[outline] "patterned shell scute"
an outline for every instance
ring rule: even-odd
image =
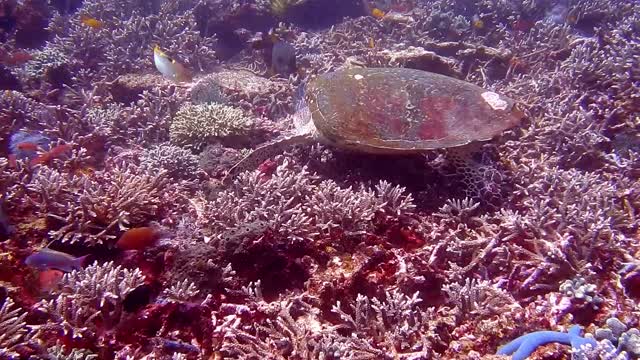
[[[307,84],[306,99],[314,123],[324,141],[337,145],[375,153],[412,152],[423,150],[461,146],[471,142],[488,140],[519,123],[523,115],[517,108],[513,100],[464,81],[434,73],[404,68],[363,68],[357,69],[347,69],[318,76]]]

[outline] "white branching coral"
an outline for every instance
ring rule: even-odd
[[[310,217],[303,210],[303,200],[311,196],[318,180],[304,168],[299,171],[292,171],[287,162],[277,168],[275,174],[270,178],[264,178],[259,171],[241,173],[229,189],[217,194],[216,198],[206,203],[204,215],[198,220],[215,233],[220,234],[232,228],[237,228],[256,223],[266,223],[280,232],[298,240],[316,235],[317,231],[312,225]]]
[[[57,346],[47,349],[48,353],[56,360],[91,360],[98,359],[98,355],[92,353],[86,350],[80,349],[72,349],[68,350],[65,346],[61,345],[55,345]]]
[[[399,186],[395,186],[385,180],[381,180],[375,187],[377,193],[377,197],[384,203],[383,207],[386,214],[399,216],[400,215],[411,213],[415,208],[413,201],[413,196],[409,193],[407,193],[405,188]]]
[[[228,357],[239,358],[255,358],[261,354],[272,354],[274,358],[284,358],[293,357],[307,359],[343,358],[348,359],[374,359],[393,358],[402,359],[431,357],[430,337],[433,336],[430,321],[435,315],[432,309],[422,310],[416,306],[421,301],[416,293],[412,296],[406,296],[397,290],[385,294],[385,299],[370,298],[360,294],[356,300],[356,304],[346,311],[341,308],[339,302],[331,309],[343,320],[337,325],[323,321],[320,310],[303,300],[303,296],[286,301],[268,303],[260,299],[256,299],[263,310],[271,315],[263,321],[244,325],[235,315],[228,316],[223,320],[213,316],[213,326],[223,334],[224,339],[221,349]],[[337,332],[338,327],[343,331],[351,331],[351,335],[343,335]]]
[[[493,284],[488,281],[479,281],[475,279],[466,278],[464,284],[456,283],[445,284],[442,289],[447,295],[449,302],[455,306],[459,317],[466,318],[480,315],[486,317],[498,314],[506,308],[514,306],[519,306],[515,300],[509,293]]]
[[[34,54],[33,59],[26,64],[24,70],[27,76],[37,78],[46,75],[47,71],[63,66],[69,63],[69,57],[64,52],[61,47],[52,43],[48,43],[43,49],[38,51]]]
[[[324,233],[338,227],[348,232],[362,230],[366,230],[376,213],[381,210],[384,203],[375,194],[373,190],[362,188],[354,191],[351,187],[347,188],[341,188],[333,181],[327,180],[318,184],[314,192],[311,193],[306,206],[306,211],[315,218],[316,225],[320,231]]]
[[[51,232],[52,237],[63,242],[81,242],[87,245],[101,244],[115,239],[117,233],[133,224],[143,223],[155,215],[163,201],[163,192],[167,181],[164,170],[154,173],[129,164],[112,164],[113,167],[97,172],[91,176],[81,175],[68,176],[56,170],[42,167],[27,186],[37,207],[51,218],[60,221],[61,227]]]
[[[27,313],[16,307],[14,301],[10,298],[6,298],[6,299],[0,308],[0,358],[10,358],[18,355],[13,351],[15,347],[29,338],[30,332],[27,328],[24,320],[27,315]]]
[[[163,291],[162,297],[166,298],[170,300],[183,301],[188,301],[192,299],[197,296],[199,292],[198,287],[194,283],[189,281],[188,279],[183,279],[185,280],[179,281]]]
[[[239,135],[244,135],[249,131],[252,124],[251,118],[247,117],[242,110],[230,106],[219,104],[201,104],[197,105],[187,104],[181,107],[175,115],[170,127],[170,135],[171,141],[179,145],[187,145],[199,148],[210,139]]]
[[[317,176],[308,172],[306,168],[291,170],[286,159],[269,179],[258,171],[241,173],[230,188],[217,194],[214,199],[206,203],[205,210],[199,221],[216,234],[228,233],[230,229],[256,228],[255,224],[262,224],[293,240],[300,240],[328,234],[333,230],[339,228],[345,232],[370,231],[375,213],[388,211],[394,215],[409,214],[414,207],[411,197],[404,194],[404,188],[381,183],[374,190],[362,188],[356,190],[350,187],[344,189],[331,180],[319,181]]]
[[[119,266],[114,266],[113,261],[101,265],[96,262],[81,270],[75,270],[63,276],[61,284],[61,291],[55,299],[42,301],[38,305],[40,309],[51,316],[51,321],[42,328],[47,330],[56,329],[67,331],[78,337],[91,337],[98,325],[105,328],[114,328],[119,322],[123,314],[123,301],[129,293],[144,283],[145,277],[139,269],[130,270]]]

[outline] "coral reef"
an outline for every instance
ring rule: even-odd
[[[26,184],[28,193],[35,207],[55,223],[61,224],[51,230],[50,237],[63,242],[81,242],[87,245],[95,245],[113,241],[119,232],[137,224],[142,224],[157,216],[164,202],[169,196],[165,171],[154,173],[131,164],[113,162],[110,168],[95,172],[90,175],[80,174],[69,177],[55,169],[43,168]]]
[[[218,104],[202,104],[198,105],[184,104],[177,112],[172,121],[170,129],[170,137],[172,142],[179,145],[187,145],[196,149],[204,147],[204,145],[217,139],[228,137],[239,137],[247,134],[252,125],[251,119],[246,116],[243,111],[226,105]]]
[[[2,305],[0,308],[0,328],[2,331],[2,336],[0,336],[0,355],[7,358],[19,355],[13,350],[28,338],[28,332],[25,326],[26,324],[24,320],[28,314],[20,309],[15,307],[14,301],[10,298],[5,298]]]
[[[422,0],[303,0],[110,0],[1,0],[0,4],[0,359],[499,359],[631,359],[640,357],[640,244],[640,121],[640,3],[621,0]],[[231,168],[255,149],[291,135],[304,104],[303,90],[314,76],[353,67],[405,67],[447,75],[515,99],[526,117],[520,125],[475,148],[392,156],[341,151],[337,146],[297,144],[278,154],[268,153],[257,166],[227,181]],[[154,69],[153,50],[156,45],[189,70],[194,80],[177,84]],[[55,253],[77,261],[68,273],[27,261],[32,255]],[[152,238],[142,246],[116,246],[129,229],[152,229]],[[287,67],[275,64],[284,53]]]

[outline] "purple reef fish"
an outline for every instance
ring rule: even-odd
[[[46,248],[43,248],[27,257],[25,261],[26,264],[39,270],[56,269],[66,272],[70,272],[73,270],[82,268],[84,262],[88,255],[77,258],[65,253]]]

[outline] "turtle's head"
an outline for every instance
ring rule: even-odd
[[[308,133],[308,126],[313,124],[308,104],[305,99],[305,91],[307,82],[300,84],[296,90],[294,97],[294,107],[295,111],[292,117],[292,119],[296,133],[300,134],[303,133]]]

